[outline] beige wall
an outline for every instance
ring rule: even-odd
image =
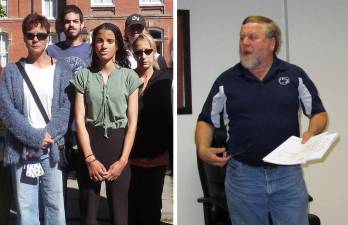
[[[347,149],[348,141],[348,125],[347,121],[348,109],[348,74],[347,70],[348,60],[347,54],[348,50],[346,43],[348,34],[348,30],[346,24],[348,20],[348,2],[343,0],[324,1],[311,0],[307,1],[293,0],[288,2],[289,22],[290,58],[290,62],[300,65],[311,77],[316,84],[330,117],[330,122],[328,130],[332,132],[337,131],[340,135],[340,140],[322,162],[310,164],[304,167],[306,181],[308,189],[315,199],[311,206],[311,211],[319,215],[322,220],[322,224],[348,224],[348,215],[346,210],[348,207],[348,197],[347,193],[348,187],[348,153]]]

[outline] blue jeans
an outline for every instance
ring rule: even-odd
[[[303,177],[302,170],[300,165],[290,166],[279,166],[271,168],[257,167],[250,166],[233,159],[228,164],[226,173],[225,188],[228,206],[231,219],[233,225],[269,225],[268,216],[270,212],[274,225],[308,225],[308,196]]]
[[[48,154],[44,154],[39,160],[44,171],[44,175],[38,178],[28,178],[23,170],[24,162],[22,161],[11,167],[15,199],[17,207],[17,225],[40,225],[39,216],[39,199],[43,200],[42,201],[44,212],[44,225],[66,225],[65,216],[63,196],[62,173],[58,168],[56,164],[51,163]]]

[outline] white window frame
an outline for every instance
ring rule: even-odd
[[[86,42],[90,44],[92,43],[93,31],[94,30],[90,30],[88,33],[88,38],[87,36]]]
[[[153,37],[153,38],[156,43],[160,42],[161,46],[161,52],[160,50],[159,54],[163,55],[164,45],[164,33],[163,29],[154,27],[149,27],[148,30],[151,35],[151,31],[159,32],[161,34],[161,38],[157,38]]]
[[[114,7],[115,5],[115,0],[112,0],[111,4],[110,2],[95,2],[95,0],[91,0],[91,6],[94,7]],[[104,1],[106,0],[102,0],[100,1]]]
[[[165,0],[139,0],[139,4],[140,6],[149,5],[163,5],[163,1]]]
[[[4,17],[1,18],[7,18],[8,16],[8,0],[0,0],[0,2],[6,14],[6,16]]]
[[[53,19],[57,18],[58,12],[58,0],[42,0],[42,15],[49,19]],[[45,11],[46,7],[45,6],[45,2],[49,2],[50,6],[50,11],[48,12]],[[52,16],[51,14],[51,10],[53,14]]]
[[[48,45],[54,44],[58,42],[59,42],[59,35],[57,33],[51,32],[49,35]]]
[[[8,57],[9,41],[9,37],[8,33],[0,31],[0,63],[2,67],[5,67],[9,60]],[[4,59],[6,60],[3,60]]]
[[[64,32],[62,32],[58,34],[58,37],[59,41],[65,41],[66,40],[66,36]]]

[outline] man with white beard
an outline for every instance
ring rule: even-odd
[[[308,197],[302,172],[301,165],[284,166],[267,163],[262,160],[264,157],[292,135],[300,136],[298,114],[300,107],[309,120],[309,127],[302,135],[302,143],[307,142],[309,138],[320,133],[325,129],[328,118],[315,86],[305,72],[299,67],[278,59],[276,55],[279,51],[281,42],[281,33],[277,24],[269,18],[261,16],[249,16],[242,23],[240,33],[240,62],[224,72],[216,79],[200,114],[197,123],[195,139],[199,156],[203,161],[216,166],[227,166],[226,170],[225,187],[231,222],[235,225],[269,225],[268,218],[270,213],[274,225],[290,224],[303,225],[308,225]],[[215,148],[211,147],[214,128],[219,128],[221,114],[227,131],[227,148]]]

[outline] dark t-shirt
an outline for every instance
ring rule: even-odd
[[[325,111],[316,88],[313,83],[304,71],[299,67],[288,63],[279,59],[275,58],[270,70],[262,81],[259,80],[247,70],[238,64],[224,72],[218,77],[213,86],[199,116],[198,120],[204,121],[211,124],[215,127],[220,127],[220,112],[223,112],[223,119],[227,129],[228,135],[228,149],[234,158],[240,161],[257,166],[264,166],[269,164],[262,161],[264,157],[292,135],[299,136],[299,111],[301,107],[304,114],[310,116]]]
[[[57,59],[66,61],[69,65],[74,75],[76,75],[79,70],[89,67],[91,63],[91,49],[90,45],[84,42],[80,45],[76,46],[72,46],[68,45],[64,42],[59,42],[53,45],[49,45],[46,50],[48,55]],[[76,131],[76,126],[73,120],[73,110],[71,110],[71,119],[69,127],[69,130]],[[75,146],[76,141],[73,136],[68,137],[70,142],[74,142]],[[74,102],[73,97],[73,91],[70,96],[71,98],[71,102]]]
[[[139,98],[139,108],[137,128],[136,134],[131,155],[132,158],[153,158],[159,156],[167,151],[172,155],[173,141],[173,119],[171,99],[171,87],[172,81],[170,76],[171,75],[163,71],[155,70],[154,74],[152,75],[146,88],[143,93]]]

